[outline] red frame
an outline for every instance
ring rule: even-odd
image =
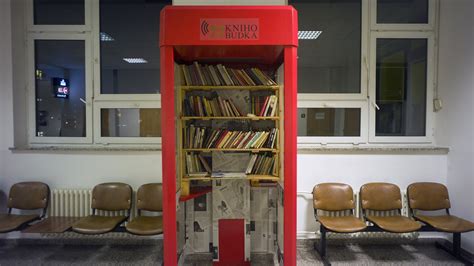
[[[160,36],[162,115],[162,173],[163,182],[164,248],[163,254],[165,265],[177,265],[177,245],[176,206],[177,202],[176,187],[176,137],[174,72],[175,56],[183,61],[222,57],[229,58],[258,58],[260,62],[267,64],[277,64],[284,63],[284,201],[284,264],[291,266],[296,265],[296,198],[297,110],[297,24],[297,12],[292,6],[167,6],[161,11]],[[200,22],[202,18],[213,19],[259,19],[259,38],[252,40],[200,40]]]

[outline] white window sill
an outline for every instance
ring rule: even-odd
[[[12,152],[16,152],[20,153],[27,152],[25,153],[32,152],[152,152],[161,151],[161,145],[145,145],[141,146],[133,145],[115,145],[111,146],[101,145],[79,145],[75,146],[57,145],[42,145],[38,146],[29,146],[15,147],[9,148]]]
[[[405,144],[405,145],[392,146],[382,145],[378,146],[374,145],[368,146],[336,146],[314,145],[303,145],[299,144],[298,147],[298,154],[449,154],[449,148],[447,147],[412,145]]]

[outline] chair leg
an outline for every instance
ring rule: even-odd
[[[453,243],[443,243],[437,242],[435,243],[436,247],[442,249],[466,265],[473,265],[474,263],[474,262],[467,258],[462,255],[461,240],[461,233],[453,233]]]
[[[327,244],[326,241],[326,233],[327,231],[325,227],[321,225],[320,228],[320,233],[321,235],[319,249],[318,247],[316,242],[315,241],[314,247],[315,249],[319,254],[325,266],[329,266],[332,264],[327,260],[326,253]]]

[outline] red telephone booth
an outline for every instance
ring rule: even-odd
[[[162,162],[164,225],[164,265],[176,265],[177,261],[191,252],[185,249],[190,246],[213,253],[214,265],[244,265],[250,263],[249,252],[258,249],[266,249],[286,265],[296,265],[296,225],[297,81],[297,12],[292,6],[168,6],[162,10],[160,31],[162,126]],[[189,97],[197,97],[206,101],[212,101],[212,95],[219,95],[223,91],[230,94],[229,101],[237,101],[241,94],[249,104],[239,117],[208,115],[193,116],[189,114],[189,108],[186,102]],[[219,132],[227,130],[237,132],[233,144],[191,148],[188,140],[198,126]],[[255,172],[250,171],[225,177],[215,176],[214,171],[220,167],[231,168],[245,160],[235,158],[262,158],[262,166]],[[239,135],[252,135],[260,134],[254,143],[241,147],[235,144],[240,143]],[[226,77],[216,78],[212,72],[222,66],[227,67],[231,85],[226,83]],[[203,174],[190,171],[193,158],[199,158],[200,167],[208,171]],[[262,240],[255,228],[261,226],[270,233],[268,239]],[[265,213],[266,217],[256,221],[256,213]],[[198,84],[192,84],[192,75],[197,76]],[[248,81],[244,75],[250,76],[259,82]],[[231,129],[238,124],[246,129]],[[261,135],[265,144],[258,147]],[[224,166],[227,159],[236,162]],[[232,199],[226,198],[233,193],[237,195]],[[275,108],[274,113],[266,110],[270,108]],[[198,239],[202,233],[206,239]],[[242,208],[238,212],[231,208]],[[268,158],[269,165],[263,163]]]

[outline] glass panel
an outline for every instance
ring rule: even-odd
[[[377,39],[376,74],[376,102],[380,109],[376,113],[376,136],[425,136],[426,108],[427,76],[427,39]]]
[[[418,23],[416,24],[428,23],[428,0],[377,0],[377,23]]]
[[[136,108],[106,108],[101,110],[101,137],[161,137],[161,109],[157,108],[144,108],[140,109]]]
[[[167,4],[171,4],[171,1],[127,0],[115,1],[117,0],[100,0],[100,22],[101,56],[101,94],[154,94],[159,93],[160,62],[158,42],[159,22],[160,10]]]
[[[336,1],[319,0],[315,1],[289,1],[298,11],[299,27],[300,31],[298,53],[298,93],[360,93],[361,59],[361,0],[352,0]]]
[[[85,42],[81,40],[35,40],[35,47],[36,102],[36,135],[43,137],[86,137],[86,106],[82,99],[86,99],[85,94]]]
[[[69,0],[65,1],[51,0],[34,0],[33,4],[34,6],[34,25],[85,25],[85,15],[84,0]]]
[[[298,108],[298,136],[360,136],[360,123],[361,112],[360,108]]]

